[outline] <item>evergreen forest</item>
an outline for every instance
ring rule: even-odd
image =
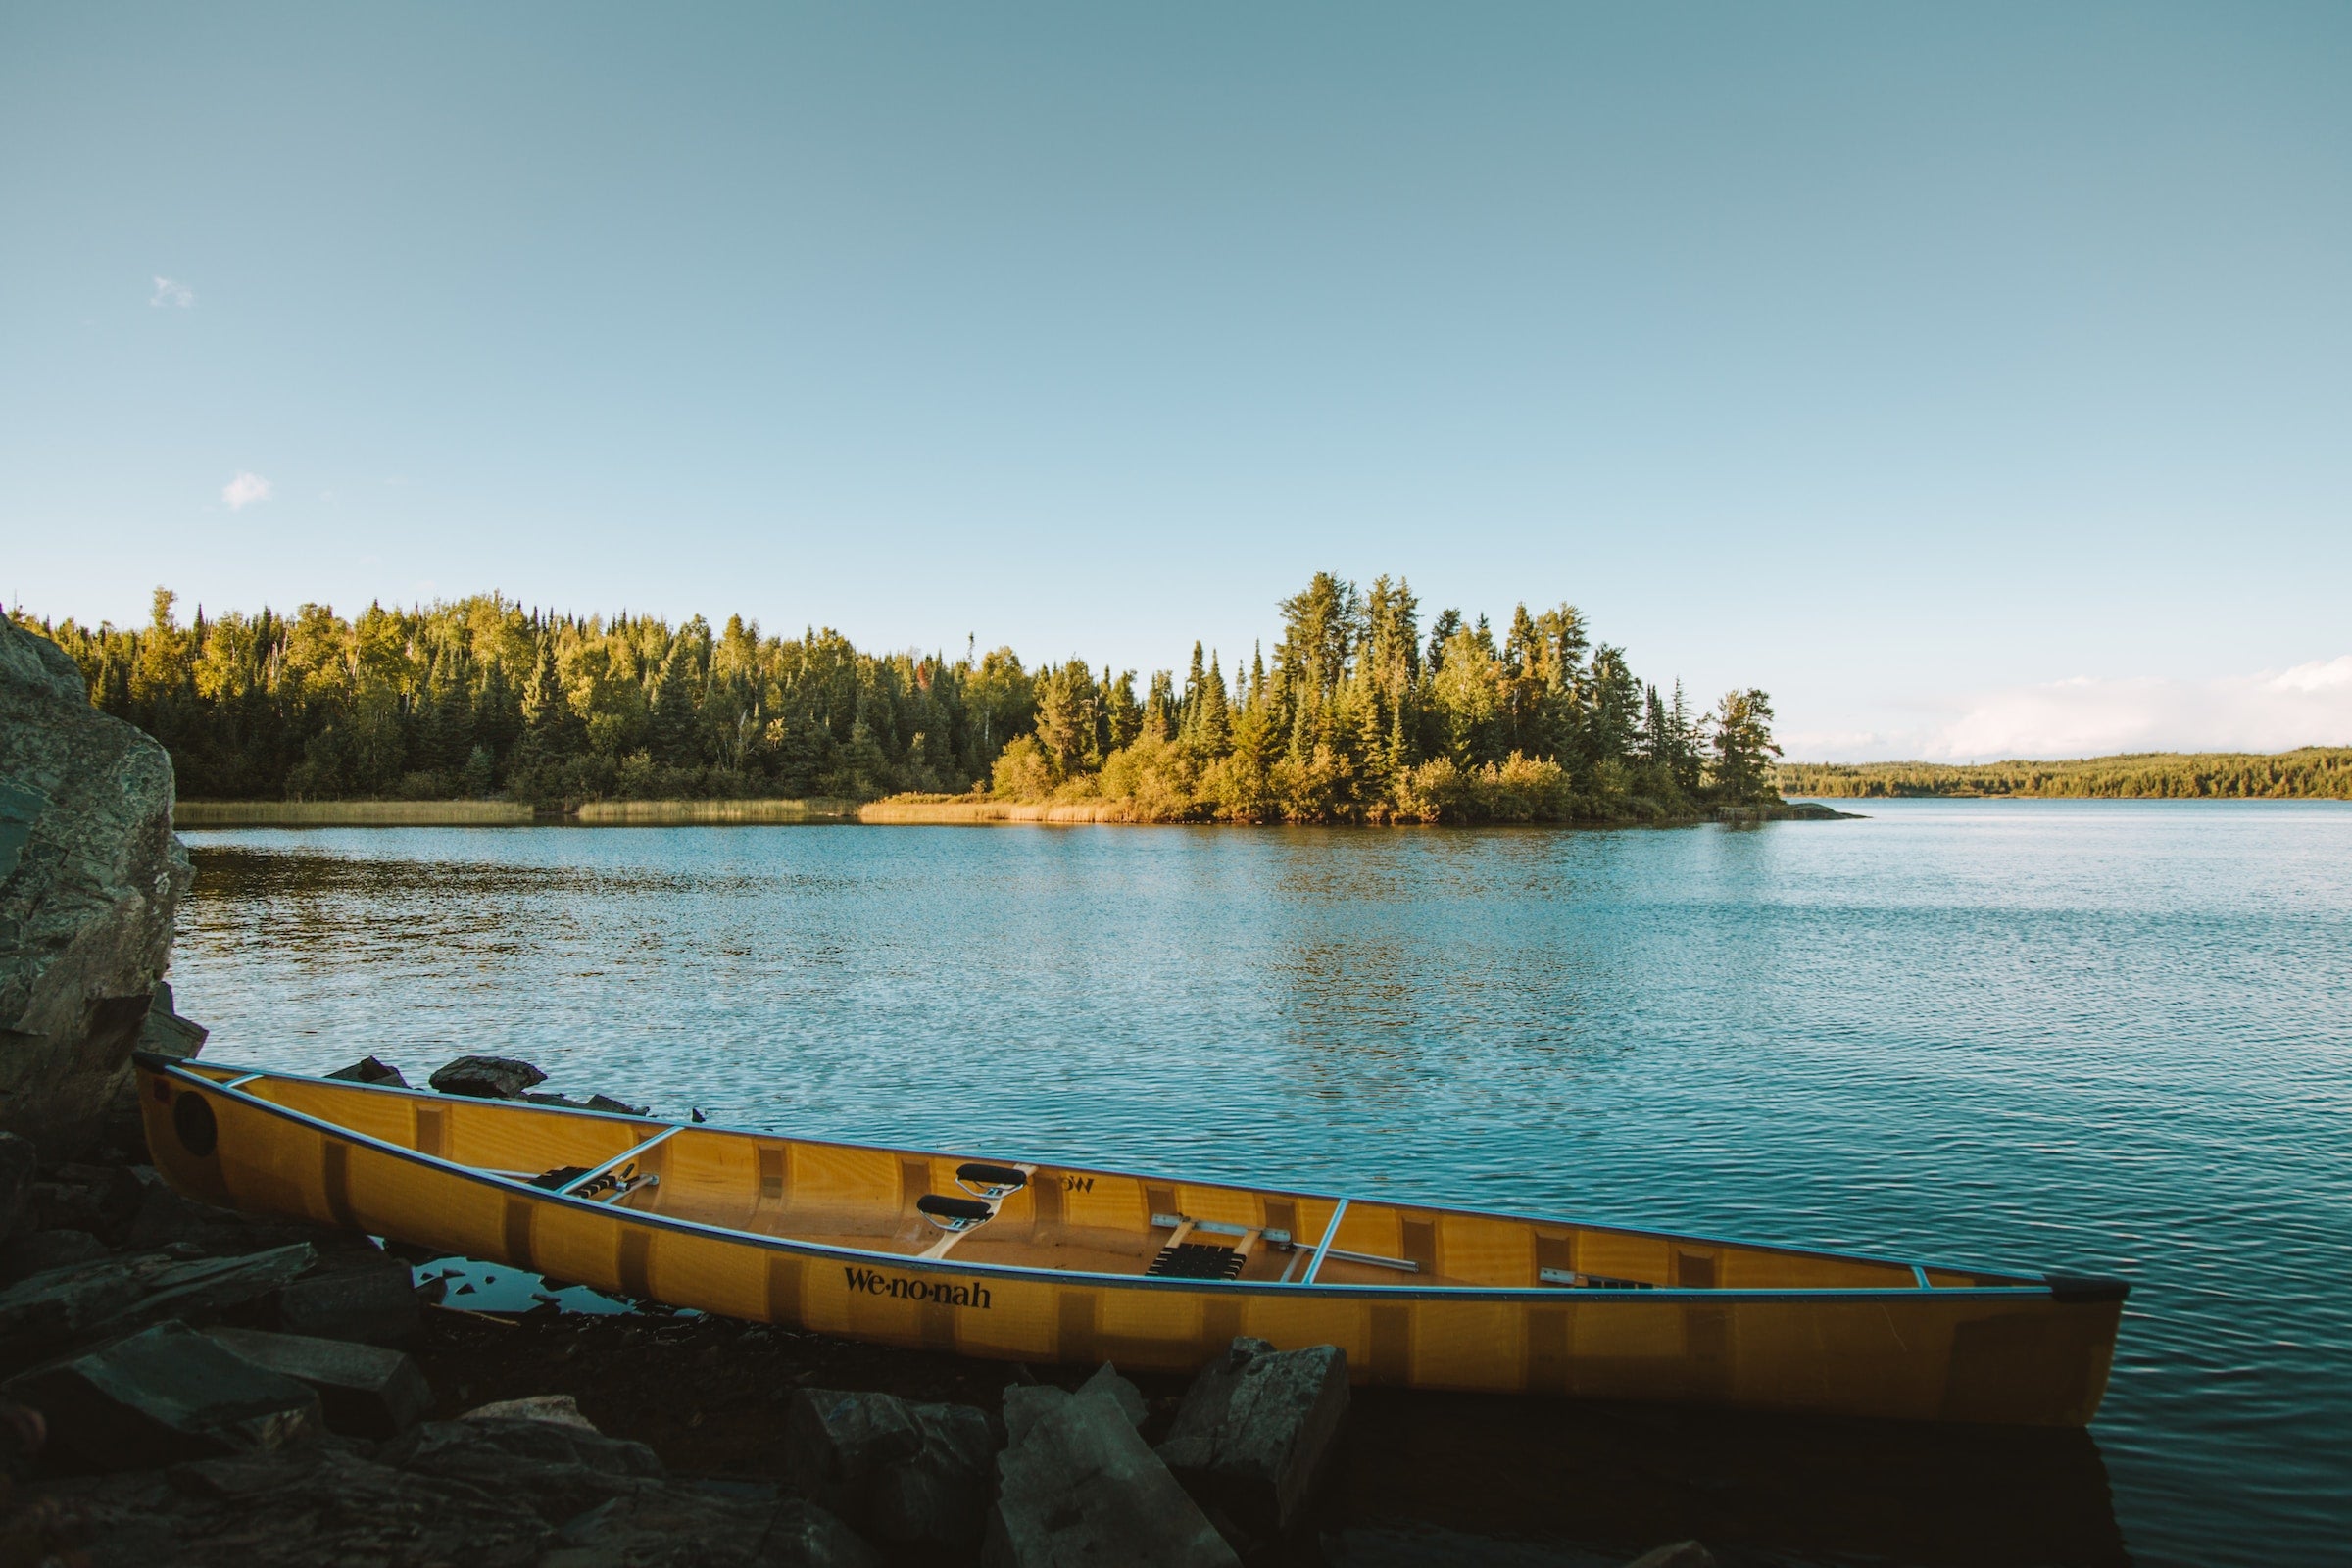
[[[63,646],[84,670],[95,707],[141,726],[168,747],[184,800],[508,799],[548,806],[615,799],[986,797],[1021,802],[1100,802],[1127,820],[1348,821],[1670,821],[1722,806],[1776,801],[1771,703],[1761,690],[1732,691],[1708,711],[1634,674],[1621,649],[1592,640],[1577,609],[1516,610],[1502,631],[1449,608],[1426,623],[1409,585],[1381,576],[1366,589],[1322,572],[1280,606],[1279,638],[1231,669],[1196,644],[1184,671],[1113,672],[1078,658],[1029,668],[1009,648],[962,657],[861,651],[831,629],[779,638],[747,621],[550,614],[492,593],[404,610],[373,604],[348,620],[324,605],[180,618],[174,594],[159,588],[144,629],[14,617]]]
[[[2352,748],[2310,747],[2278,754],[2150,753],[2056,761],[2011,760],[1980,764],[1938,764],[1913,761],[1855,764],[1789,763],[1778,769],[1779,784],[1790,794],[1837,797],[1991,797],[2188,799],[2192,798],[2352,799]]]

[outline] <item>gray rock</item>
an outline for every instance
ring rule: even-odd
[[[315,1437],[320,1426],[319,1396],[307,1385],[240,1358],[183,1325],[173,1322],[156,1326],[74,1359],[26,1372],[6,1385],[9,1395],[42,1413],[52,1446],[98,1469],[126,1469],[246,1450],[274,1448]]]
[[[330,1079],[404,1088],[411,1087],[398,1067],[370,1054],[348,1066],[324,1075]]]
[[[129,1072],[129,1055],[153,1008],[152,989],[166,966],[176,907],[193,882],[188,858],[171,830],[174,789],[171,759],[160,745],[131,726],[92,710],[81,674],[63,651],[0,613],[0,1127],[38,1137],[54,1155],[90,1145]]]
[[[1628,1564],[1628,1568],[1716,1568],[1717,1560],[1711,1552],[1696,1541],[1683,1541],[1654,1548]]]
[[[414,1341],[421,1327],[412,1266],[372,1247],[325,1255],[318,1269],[286,1285],[275,1297],[276,1326],[285,1333],[396,1347]]]
[[[35,1183],[29,1192],[33,1225],[41,1229],[73,1228],[91,1232],[117,1244],[123,1238],[141,1206],[150,1184],[158,1180],[150,1167],[67,1163],[53,1172],[50,1180]]]
[[[0,1288],[50,1270],[74,1267],[111,1256],[113,1250],[95,1236],[76,1230],[36,1231],[0,1244]]]
[[[400,1469],[477,1487],[497,1494],[520,1498],[551,1525],[558,1525],[614,1497],[630,1494],[666,1475],[661,1460],[645,1446],[560,1423],[537,1420],[481,1419],[423,1423],[378,1449],[377,1458]]]
[[[1330,1346],[1278,1353],[1263,1340],[1237,1338],[1225,1357],[1199,1372],[1158,1454],[1191,1490],[1250,1531],[1296,1537],[1306,1527],[1312,1497],[1329,1471],[1349,1401],[1345,1351]]]
[[[1097,1396],[1111,1398],[1128,1417],[1132,1424],[1141,1429],[1148,1418],[1149,1408],[1140,1391],[1130,1382],[1118,1374],[1114,1366],[1106,1361],[1077,1391],[1081,1396]]]
[[[786,1466],[798,1491],[866,1535],[895,1545],[967,1551],[979,1544],[985,1523],[992,1460],[1000,1446],[985,1412],[970,1406],[908,1403],[884,1394],[804,1390],[795,1395],[786,1411]]]
[[[177,1014],[172,988],[168,981],[158,979],[151,989],[149,1011],[141,1029],[137,1049],[151,1054],[178,1059],[192,1058],[198,1054],[210,1032],[207,1028]]]
[[[529,1420],[548,1421],[595,1433],[600,1430],[581,1410],[574,1396],[567,1393],[527,1396],[491,1402],[461,1413],[460,1420]]]
[[[566,1522],[539,1568],[880,1568],[882,1559],[840,1520],[802,1499],[746,1500],[688,1486],[650,1486],[611,1500]]]
[[[61,1350],[75,1341],[131,1333],[172,1318],[200,1322],[269,1294],[313,1265],[318,1254],[304,1244],[239,1257],[187,1259],[165,1251],[108,1258],[38,1274],[0,1292],[0,1361],[17,1366]]]
[[[1193,1568],[1236,1568],[1240,1559],[1152,1451],[1108,1391],[1074,1396],[1055,1389],[1023,1390],[1017,1402],[1008,1398],[1007,1430],[1016,1430],[1012,1405],[1022,1407],[1016,1438],[998,1457],[999,1493],[989,1516],[983,1560],[991,1568],[1105,1568],[1125,1564]]]
[[[430,1088],[442,1093],[472,1098],[514,1100],[546,1079],[546,1074],[531,1063],[512,1058],[471,1055],[455,1059],[429,1075]]]
[[[36,1150],[28,1140],[7,1132],[0,1132],[0,1238],[12,1236],[24,1225],[31,1207],[31,1195],[36,1176]]]
[[[215,1327],[207,1336],[240,1357],[310,1386],[319,1396],[323,1417],[329,1430],[356,1437],[389,1438],[415,1424],[431,1406],[431,1389],[415,1359],[400,1351],[368,1345],[230,1327]]]

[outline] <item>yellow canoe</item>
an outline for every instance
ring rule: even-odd
[[[1094,1363],[1187,1374],[1246,1333],[1284,1348],[1340,1345],[1357,1381],[1411,1388],[1683,1402],[1887,1418],[2081,1427],[2100,1405],[2128,1286],[2117,1280],[2017,1274],[1356,1198],[1203,1183],[1005,1158],[976,1159],[350,1083],[140,1054],[136,1062],[148,1140],[157,1168],[182,1193],[227,1206],[336,1225],[641,1298],[908,1348],[1034,1363]]]

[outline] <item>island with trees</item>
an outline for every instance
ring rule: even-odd
[[[1184,671],[1115,672],[1080,658],[1029,667],[1008,648],[963,656],[863,652],[830,629],[778,638],[746,621],[552,614],[494,594],[342,617],[327,606],[179,616],[173,594],[158,589],[150,624],[133,630],[14,615],[70,652],[87,676],[93,704],[153,733],[172,753],[182,801],[504,801],[560,809],[597,802],[805,799],[1057,805],[1101,820],[1271,822],[1665,822],[1778,806],[1771,703],[1762,690],[1736,690],[1700,712],[1680,688],[1642,681],[1617,647],[1594,641],[1576,608],[1516,609],[1502,629],[1449,608],[1424,624],[1411,587],[1383,575],[1365,588],[1322,572],[1280,606],[1279,637],[1231,662],[1196,644]]]

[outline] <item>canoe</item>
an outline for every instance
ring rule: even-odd
[[[959,1156],[352,1083],[143,1054],[135,1058],[145,1126],[156,1167],[176,1190],[219,1204],[347,1228],[643,1299],[894,1346],[1040,1364],[1115,1362],[1123,1368],[1189,1374],[1248,1334],[1284,1348],[1341,1346],[1355,1381],[1404,1388],[1662,1401],[1885,1418],[2072,1427],[2088,1423],[2102,1399],[2128,1285],[2117,1279],[2022,1274],[1346,1196],[1161,1178],[1008,1156]]]

